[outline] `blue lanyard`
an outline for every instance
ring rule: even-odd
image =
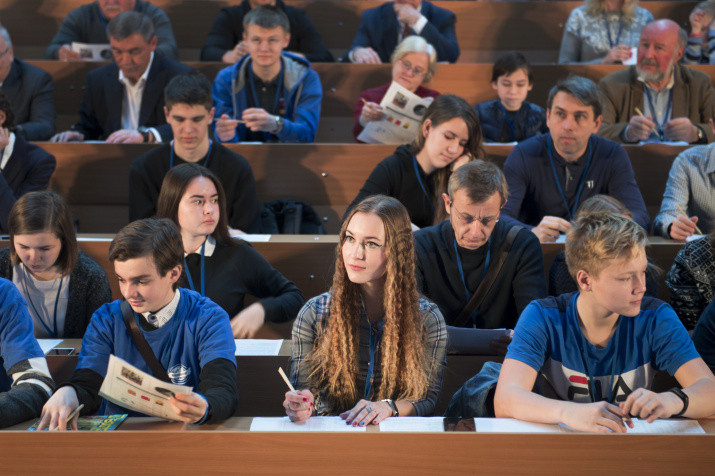
[[[501,102],[502,101],[498,101],[498,103],[504,113],[505,120],[508,127],[511,133],[512,139],[514,141],[518,140],[516,138],[514,125],[510,120],[508,116],[508,112],[507,111]],[[518,112],[517,110],[517,114],[518,116]]]
[[[601,401],[601,396],[599,393],[597,401],[597,395],[594,376],[588,364],[590,360],[586,353],[586,349],[589,344],[584,336],[579,324],[578,313],[576,305],[578,296],[581,294],[576,292],[571,301],[571,308],[575,324],[575,328],[579,335],[578,343],[579,347],[579,351],[585,371],[587,375],[589,392],[590,396],[592,402]],[[620,322],[617,322],[613,337],[614,341],[613,347],[616,351],[613,356],[609,381],[608,399],[606,400],[610,403],[615,403],[615,389],[613,383],[614,375],[616,371],[616,363],[618,355],[620,331]]]
[[[207,153],[204,159],[204,164],[203,162],[202,166],[208,168],[208,166],[212,149],[212,142],[213,141],[209,140],[209,148]],[[172,141],[170,149],[170,169],[173,168],[174,162],[174,145],[173,141]]]
[[[201,286],[201,295],[205,297],[205,246],[206,242],[205,240],[201,247],[200,256],[201,256],[200,260]],[[184,259],[184,266],[185,270],[188,280],[191,291],[195,291],[195,289],[191,275],[185,257]]]
[[[434,215],[436,212],[434,205],[431,198],[426,189],[419,172],[418,162],[417,161],[416,156],[413,156],[413,164],[416,177],[419,184],[427,200]]]
[[[469,293],[463,268],[457,245],[456,239],[455,237],[454,243],[454,247],[458,268],[464,289],[466,297],[467,303],[468,303],[472,295]],[[485,262],[480,282],[483,281],[490,263],[490,251],[491,235],[486,243],[487,249]],[[476,309],[472,316],[472,320],[473,328],[476,328],[476,317],[479,313],[479,309]]]
[[[576,212],[587,173],[589,169],[592,159],[592,154],[593,152],[590,137],[588,144],[588,157],[586,166],[583,171],[580,178],[576,196],[574,202],[573,209],[570,210],[558,176],[555,165],[551,149],[551,139],[550,135],[547,135],[547,149],[550,162],[557,188],[564,204],[569,215],[569,219],[572,220]]]
[[[622,31],[623,24],[621,16],[619,16],[619,27],[616,39],[614,43],[611,37],[611,33],[609,24],[605,13],[603,17],[605,28],[608,38],[610,49],[620,44],[620,39]]]
[[[651,116],[654,123],[655,123],[657,132],[660,140],[663,141],[665,140],[665,135],[662,127],[665,123],[671,113],[672,104],[673,88],[670,89],[669,97],[667,105],[663,119],[663,124],[659,123],[657,116],[657,112],[654,106],[650,92],[647,86],[648,85],[644,85],[644,91],[646,95],[650,108]]]
[[[384,319],[377,323],[378,328],[377,332],[373,334],[372,324],[369,324],[370,336],[369,349],[370,357],[367,374],[364,395],[364,399],[369,400],[371,392],[372,382],[374,372],[375,358],[375,354],[378,342],[380,340],[384,325]]]
[[[27,300],[32,308],[35,314],[42,325],[48,333],[53,338],[58,338],[57,323],[57,313],[58,303],[62,286],[63,281],[63,277],[60,278],[60,280],[56,297],[54,306],[53,321],[53,326],[54,330],[50,329],[44,321],[41,316],[34,304],[31,298],[26,284],[27,276],[23,275],[22,281],[26,296]],[[26,270],[27,274],[30,272]]]
[[[282,59],[281,60],[281,67],[278,78],[278,83],[276,93],[274,100],[273,105],[271,112],[272,116],[276,114],[276,109],[279,103],[280,98],[283,88],[283,73],[284,75]],[[254,107],[259,108],[260,106],[255,85],[255,80],[251,65],[248,65],[249,77],[249,82],[251,86],[251,90],[254,103]],[[266,143],[269,138],[270,133],[263,132],[264,140]]]

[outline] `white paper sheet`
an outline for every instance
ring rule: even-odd
[[[637,47],[632,47],[631,50],[631,54],[629,58],[621,63],[624,65],[635,65],[637,61]]]
[[[113,57],[110,45],[108,44],[93,44],[77,42],[71,42],[71,50],[79,53],[82,60],[87,61],[112,61]]]
[[[250,242],[266,242],[270,241],[272,234],[237,234],[231,236],[239,238],[245,241]]]
[[[381,432],[444,432],[444,421],[443,417],[397,417],[395,418],[388,418],[384,420],[378,425]]]
[[[250,431],[275,432],[288,432],[292,431],[301,432],[363,432],[367,429],[364,427],[355,427],[346,424],[344,420],[336,416],[313,416],[304,422],[298,423],[292,423],[286,415],[285,417],[254,417],[251,424]]]
[[[556,243],[561,243],[565,244],[566,242],[566,236],[568,236],[564,233],[563,233],[558,236],[558,238],[553,242]]]
[[[236,349],[235,356],[278,356],[283,340],[279,339],[235,339]]]
[[[507,418],[475,418],[476,432],[481,433],[575,433],[576,431],[563,424],[556,425],[526,422]],[[633,419],[634,428],[628,428],[627,434],[704,434],[705,432],[699,423],[694,420],[657,420],[652,423],[639,419]]]
[[[63,340],[61,339],[37,339],[38,342],[42,350],[45,355],[53,348],[59,345]]]
[[[693,234],[693,235],[686,237],[686,242],[690,242],[701,238],[705,237],[706,235]]]

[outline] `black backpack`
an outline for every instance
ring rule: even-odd
[[[260,207],[261,233],[270,234],[325,234],[325,230],[323,226],[320,218],[311,205],[303,201],[294,199],[275,199],[267,202]]]

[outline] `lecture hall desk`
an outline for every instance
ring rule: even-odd
[[[32,433],[25,431],[30,422],[13,427],[13,431],[0,431],[0,445],[5,455],[2,470],[8,474],[153,474],[256,474],[327,475],[404,474],[415,475],[490,474],[558,475],[565,474],[700,475],[713,474],[715,459],[715,420],[699,420],[707,434],[700,435],[497,434],[459,433],[380,433],[375,427],[364,433],[249,433],[251,418],[233,417],[218,425],[192,426],[149,418],[130,418],[112,433]]]

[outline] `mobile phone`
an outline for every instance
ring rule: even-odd
[[[68,356],[73,354],[75,350],[74,348],[62,348],[56,347],[58,348],[54,348],[47,352],[46,356]]]

